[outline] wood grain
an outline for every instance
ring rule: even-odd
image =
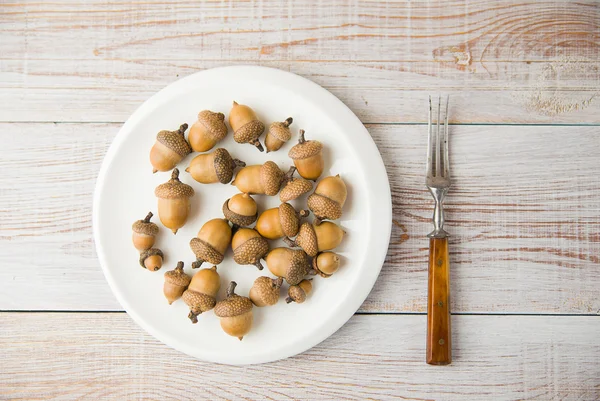
[[[426,115],[414,100],[438,91],[450,93],[457,108],[453,120],[465,123],[600,123],[600,106],[596,100],[600,91],[600,8],[597,2],[525,1],[490,1],[441,3],[390,1],[351,2],[336,0],[314,6],[309,0],[279,2],[275,0],[236,3],[147,1],[140,3],[97,0],[83,3],[76,1],[49,2],[11,1],[0,3],[0,104],[0,121],[123,121],[147,97],[178,78],[206,68],[235,64],[257,64],[292,71],[319,83],[341,98],[364,122],[422,122]]]
[[[50,399],[123,399],[158,400],[168,399],[305,400],[432,400],[479,398],[499,400],[591,400],[600,398],[600,364],[599,317],[455,316],[453,328],[456,341],[453,365],[435,368],[424,363],[424,340],[425,316],[355,316],[337,333],[320,345],[292,359],[257,366],[233,367],[200,362],[159,343],[134,324],[126,314],[0,313],[0,345],[2,360],[0,398],[15,400]],[[32,324],[43,329],[32,330]]]
[[[452,267],[453,312],[549,313],[600,314],[598,291],[600,284],[600,209],[596,200],[600,197],[600,177],[597,173],[600,144],[594,127],[554,127],[452,126],[450,144],[454,183],[446,202],[446,227],[450,234],[450,255]],[[104,153],[119,128],[119,124],[13,124],[0,124],[0,132],[6,133],[0,168],[5,173],[0,176],[0,249],[0,310],[121,310],[102,275],[95,255],[91,229],[91,211],[94,182]],[[362,308],[361,312],[426,312],[428,239],[433,202],[424,185],[425,130],[423,126],[367,125],[386,163],[393,194],[394,224],[390,248],[379,280]]]

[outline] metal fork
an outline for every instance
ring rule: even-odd
[[[448,109],[449,97],[446,98],[444,122],[441,126],[441,118],[442,98],[438,96],[436,125],[432,124],[432,100],[430,95],[429,100],[428,136],[426,184],[435,201],[433,220],[434,230],[428,235],[430,239],[429,248],[427,342],[426,363],[434,365],[446,365],[451,363],[451,340],[450,301],[450,270],[448,244],[448,234],[444,229],[444,218],[443,201],[451,185],[448,155]]]

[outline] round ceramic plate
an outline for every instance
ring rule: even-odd
[[[136,322],[156,338],[174,348],[203,360],[229,364],[247,364],[268,362],[295,355],[313,347],[334,333],[356,312],[371,290],[378,276],[388,248],[391,229],[391,196],[386,170],[376,146],[368,132],[356,116],[337,98],[316,84],[292,73],[262,67],[242,66],[213,69],[199,72],[173,83],[146,101],[126,122],[112,144],[102,164],[95,191],[93,214],[94,234],[98,256],[108,282],[120,303]],[[347,233],[337,252],[341,255],[342,263],[339,271],[330,278],[314,277],[313,291],[304,304],[285,304],[286,284],[279,302],[274,307],[254,308],[254,326],[242,341],[224,334],[213,311],[199,316],[197,325],[187,319],[188,308],[181,299],[169,306],[162,293],[164,271],[173,269],[179,260],[185,261],[185,271],[192,275],[191,263],[195,258],[188,244],[206,220],[222,216],[222,203],[237,192],[236,186],[219,184],[205,185],[197,183],[184,171],[195,154],[188,155],[179,165],[181,180],[195,189],[190,216],[186,225],[174,235],[159,223],[154,187],[170,179],[170,171],[153,174],[148,154],[159,130],[175,130],[183,123],[193,124],[200,110],[222,111],[227,117],[233,101],[251,106],[266,124],[293,116],[292,139],[277,152],[261,153],[252,145],[234,143],[231,132],[218,146],[228,149],[232,155],[250,165],[272,160],[286,172],[292,163],[286,155],[297,140],[298,129],[305,129],[307,138],[321,141],[324,146],[325,169],[322,177],[340,174],[348,186],[348,199],[343,210],[343,217],[337,222]],[[156,273],[145,270],[138,263],[139,255],[131,243],[131,224],[146,215],[149,210],[155,213],[153,221],[161,227],[156,244],[165,254],[164,267]],[[257,277],[271,274],[266,267],[261,273],[253,266],[236,265],[230,248],[218,270],[222,282],[219,300],[223,297],[229,281],[236,280],[238,294],[246,295]],[[260,210],[278,206],[280,198],[255,195]],[[291,202],[295,207],[306,206],[305,196]],[[282,242],[273,241],[270,246],[283,246]]]

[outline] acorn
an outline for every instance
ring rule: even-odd
[[[197,323],[197,316],[214,308],[216,304],[216,296],[220,288],[220,277],[217,271],[217,266],[210,268],[200,269],[193,277],[187,289],[182,296],[183,301],[191,308],[188,317],[193,324]]]
[[[308,210],[302,210],[298,212],[288,203],[282,203],[279,207],[266,210],[259,217],[255,228],[262,237],[273,240],[285,237],[293,237],[297,235],[300,227],[300,218],[308,216]]]
[[[298,198],[308,192],[312,189],[312,182],[301,178],[291,178],[280,191],[279,196],[282,203],[290,201]]]
[[[217,113],[207,110],[203,110],[198,115],[198,119],[191,127],[188,136],[189,143],[193,151],[198,152],[204,152],[211,149],[227,135],[228,130],[224,122],[225,115],[219,112]]]
[[[193,179],[200,183],[207,184],[220,182],[224,184],[231,182],[234,170],[239,167],[244,167],[245,163],[237,159],[233,159],[227,150],[223,148],[218,148],[214,151],[206,154],[201,154],[192,159],[189,166],[185,171],[189,173]]]
[[[319,178],[324,168],[324,162],[322,152],[323,145],[319,141],[313,140],[305,140],[305,131],[300,129],[298,143],[291,148],[288,155],[294,162],[300,176],[306,179],[314,181]]]
[[[133,223],[132,228],[132,240],[135,248],[140,252],[150,248],[154,245],[155,241],[155,237],[157,234],[159,229],[157,225],[149,221],[153,216],[153,212],[149,212],[146,217],[142,220],[138,220]]]
[[[184,273],[183,269],[184,263],[180,260],[174,270],[167,271],[164,275],[165,283],[164,281],[163,290],[164,294],[169,304],[172,304],[175,300],[179,299],[187,288],[191,281],[191,277]]]
[[[332,252],[321,252],[313,259],[312,264],[314,271],[325,278],[329,277],[339,269],[340,263],[340,258],[336,253]]]
[[[253,165],[242,168],[237,174],[232,184],[236,186],[241,192],[252,194],[265,194],[269,196],[273,196],[277,194],[282,184],[289,180],[293,173],[292,167],[286,175],[273,161],[268,161],[261,165]]]
[[[266,239],[261,236],[258,232],[253,229],[247,228],[240,228],[233,236],[231,243],[234,254],[234,261],[241,265],[255,265],[260,270],[264,269],[259,259],[264,257],[269,251],[269,245]]]
[[[265,145],[267,152],[279,150],[283,145],[283,144],[291,139],[291,133],[289,127],[293,121],[293,117],[288,117],[285,121],[281,122],[273,122],[270,126],[265,138]]]
[[[268,269],[276,276],[284,278],[289,285],[296,285],[311,271],[308,261],[306,253],[302,250],[280,247],[272,250],[268,253],[265,259]]]
[[[258,211],[257,205],[253,198],[248,193],[239,193],[224,202],[222,209],[225,218],[233,224],[235,229],[239,227],[244,227],[250,225],[255,222],[258,216],[257,209]]]
[[[261,276],[256,279],[249,293],[249,297],[256,307],[272,306],[278,302],[280,295],[280,288],[283,282],[283,278],[273,279],[265,276]]]
[[[190,146],[186,140],[184,135],[185,131],[188,127],[184,122],[177,131],[169,131],[165,130],[161,131],[157,134],[156,141],[150,152],[150,160],[153,167],[153,173],[160,171],[168,171],[172,169],[186,156],[191,152]]]
[[[196,256],[196,261],[192,263],[192,268],[199,268],[205,261],[212,264],[217,265],[222,262],[225,253],[231,241],[232,235],[232,231],[226,219],[217,218],[207,221],[201,228],[198,233],[196,238],[193,238],[190,242],[190,247]]]
[[[155,248],[151,248],[141,252],[139,260],[140,265],[150,271],[158,271],[162,266],[164,257],[163,252],[159,249]]]
[[[257,139],[261,136],[265,129],[265,125],[257,119],[255,112],[248,106],[239,104],[234,101],[229,116],[229,122],[234,132],[234,140],[238,143],[248,143],[256,146],[258,150],[262,152],[264,149],[259,140]]]
[[[252,309],[253,305],[252,301],[247,297],[237,295],[234,291],[236,286],[236,282],[232,281],[227,290],[227,298],[217,303],[214,311],[216,316],[220,317],[220,323],[223,330],[231,336],[237,337],[241,341],[246,334],[250,331],[252,325],[253,317]]]
[[[303,280],[297,285],[290,286],[288,290],[288,296],[286,299],[286,303],[296,302],[297,303],[303,303],[306,299],[307,295],[312,291],[312,279],[307,280]]]
[[[326,221],[318,225],[307,223],[303,223],[295,240],[284,238],[284,242],[290,246],[300,246],[309,256],[314,257],[320,252],[336,248],[341,242],[345,233],[341,228],[334,223]]]
[[[194,191],[192,187],[179,181],[179,171],[176,167],[172,173],[171,178],[169,181],[158,186],[155,190],[155,194],[158,199],[158,211],[159,217],[164,226],[171,229],[174,234],[184,225],[188,217],[191,208],[190,199],[194,195]]]
[[[310,195],[307,200],[308,206],[315,216],[314,224],[319,224],[323,220],[334,220],[339,219],[342,215],[342,209],[347,197],[347,189],[345,184],[339,175],[327,177],[321,180],[317,185],[313,194]]]

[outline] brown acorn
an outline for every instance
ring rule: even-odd
[[[263,212],[259,217],[255,228],[261,236],[272,240],[284,237],[293,237],[297,235],[300,227],[300,218],[308,216],[308,210],[302,210],[298,213],[289,203],[283,203],[277,208],[269,209]]]
[[[183,269],[184,263],[180,260],[174,270],[167,271],[164,275],[165,283],[164,281],[163,290],[164,294],[169,304],[172,304],[175,300],[179,299],[187,288],[191,281],[191,277],[184,273]]]
[[[214,311],[216,316],[220,317],[220,323],[223,330],[231,336],[237,337],[241,341],[245,335],[249,332],[252,326],[253,318],[252,308],[253,304],[250,298],[237,295],[234,291],[237,284],[232,281],[227,290],[227,298],[217,303]]]
[[[310,273],[310,267],[306,253],[302,250],[280,247],[272,250],[268,253],[265,259],[268,269],[276,276],[284,278],[289,285],[297,285],[306,275]]]
[[[307,280],[303,280],[297,285],[290,286],[288,290],[288,296],[286,299],[286,303],[296,302],[297,303],[303,303],[306,299],[307,295],[312,291],[312,279]]]
[[[153,173],[160,171],[168,171],[172,169],[186,156],[191,152],[190,146],[186,140],[184,134],[189,125],[183,123],[177,131],[170,131],[164,130],[159,132],[156,138],[156,141],[150,152],[150,160],[153,167]]]
[[[282,184],[288,181],[293,173],[292,169],[285,175],[281,170],[273,161],[268,161],[261,165],[253,165],[242,168],[237,174],[232,184],[236,186],[241,192],[252,194],[264,194],[272,196],[277,194]]]
[[[255,222],[258,216],[256,203],[252,197],[246,193],[241,193],[236,195],[225,201],[222,208],[225,218],[233,224],[235,228],[248,226]]]
[[[204,152],[211,149],[227,135],[228,130],[224,122],[225,117],[223,113],[216,113],[205,109],[198,114],[198,120],[191,126],[188,136],[188,141],[193,151],[198,152]]]
[[[325,278],[329,277],[339,269],[340,263],[340,258],[336,253],[332,252],[321,252],[313,259],[312,264],[314,271]]]
[[[234,254],[234,261],[241,265],[254,265],[261,271],[263,267],[260,261],[269,251],[269,245],[266,239],[261,236],[258,232],[253,229],[247,228],[240,228],[233,236],[231,243]]]
[[[279,150],[283,144],[291,139],[291,133],[289,127],[293,121],[292,117],[288,117],[285,121],[281,122],[273,122],[270,126],[265,138],[265,145],[267,152]]]
[[[345,233],[341,228],[334,223],[326,221],[318,225],[307,223],[303,223],[295,240],[284,238],[284,241],[290,246],[300,246],[309,256],[314,257],[320,252],[336,248],[341,242]]]
[[[292,200],[296,199],[304,194],[309,192],[312,188],[312,182],[301,178],[291,178],[280,191],[279,196],[282,203]]]
[[[313,194],[308,197],[307,201],[309,209],[314,213],[315,217],[314,223],[318,224],[323,220],[334,220],[339,219],[342,215],[342,209],[345,203],[347,196],[347,189],[345,184],[339,175],[327,177],[321,180],[317,185]]]
[[[324,168],[324,162],[322,152],[323,145],[319,141],[313,140],[305,140],[305,131],[300,129],[298,144],[294,145],[289,151],[288,156],[292,158],[300,176],[306,179],[314,181],[319,178]]]
[[[255,306],[261,307],[274,305],[278,302],[280,295],[280,288],[283,282],[283,278],[273,279],[265,276],[261,276],[256,279],[249,293],[249,297]]]
[[[164,226],[171,229],[174,234],[184,225],[188,217],[191,208],[190,199],[194,195],[194,191],[192,187],[179,181],[179,171],[176,167],[172,173],[171,179],[167,182],[160,185],[155,189],[155,194],[158,199],[158,211],[159,217]]]
[[[157,234],[159,229],[157,225],[149,221],[153,216],[153,212],[149,212],[146,217],[142,220],[138,220],[133,223],[132,228],[132,240],[135,248],[140,252],[150,248],[154,245],[155,241],[155,237]]]
[[[234,140],[238,143],[248,143],[256,146],[258,150],[262,152],[264,149],[258,138],[261,136],[265,129],[265,125],[257,119],[255,112],[248,106],[239,104],[234,101],[229,116],[229,122],[234,132]]]
[[[199,268],[205,261],[212,264],[217,265],[222,262],[225,253],[231,241],[232,235],[231,228],[226,219],[217,218],[207,221],[201,228],[198,233],[196,238],[193,238],[190,242],[190,247],[196,256],[197,260],[192,263],[192,268]]]
[[[158,271],[162,266],[164,257],[163,252],[159,249],[155,248],[151,248],[141,252],[139,260],[140,265],[150,271]]]
[[[227,150],[223,148],[218,148],[214,151],[206,154],[201,154],[192,159],[189,166],[185,171],[189,173],[193,179],[200,183],[207,184],[220,182],[224,184],[231,182],[234,170],[238,167],[244,167],[245,163],[237,159],[233,159]]]
[[[191,308],[188,317],[192,323],[197,323],[197,316],[214,308],[216,304],[216,296],[220,288],[220,277],[217,271],[217,267],[213,266],[212,268],[200,269],[193,277],[187,289],[182,296],[183,301]]]

